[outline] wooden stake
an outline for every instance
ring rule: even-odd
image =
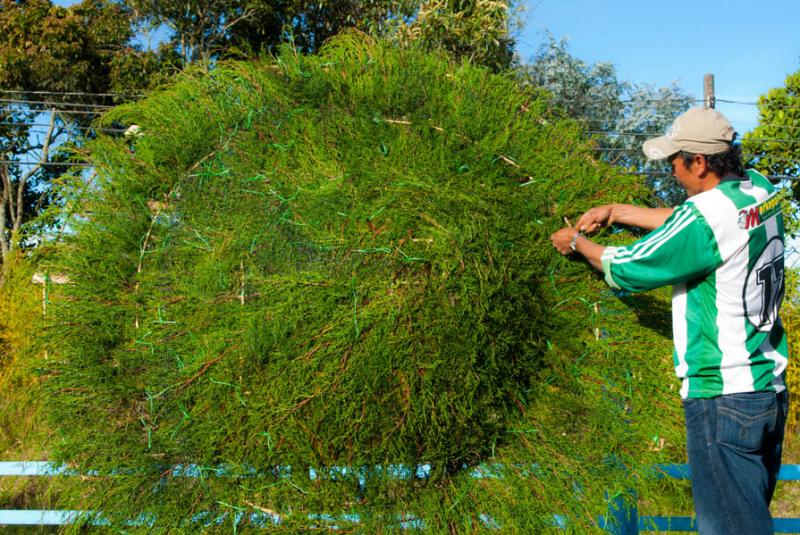
[[[714,78],[714,74],[706,74],[704,77],[704,109],[715,109],[715,99]]]
[[[243,259],[240,262],[241,275],[240,288],[240,304],[243,306],[245,303],[245,277],[244,264]]]

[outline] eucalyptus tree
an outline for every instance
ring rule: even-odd
[[[519,68],[519,73],[523,84],[546,89],[551,93],[553,105],[570,117],[582,121],[595,142],[598,157],[606,162],[623,167],[632,173],[642,173],[661,202],[671,205],[681,202],[686,196],[662,165],[647,163],[640,145],[645,138],[661,135],[677,116],[691,105],[693,99],[675,83],[664,88],[620,79],[614,64],[603,62],[588,64],[572,55],[568,48],[568,38],[558,40],[548,33],[547,40],[530,60]]]

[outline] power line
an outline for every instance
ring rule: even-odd
[[[788,162],[800,166],[800,160],[789,158],[777,156],[773,156],[768,154],[746,154],[747,157],[752,158],[754,157],[772,161]]]
[[[719,103],[737,104],[740,105],[758,105],[758,103],[757,102],[749,101],[741,101],[731,100],[716,98],[716,102]]]
[[[73,92],[63,92],[41,91],[6,90],[0,90],[0,94],[12,94],[35,95],[62,96],[88,96],[111,97],[128,97],[141,98],[147,95],[143,94],[108,93]]]
[[[58,115],[78,115],[95,116],[108,109],[113,109],[113,105],[90,104],[75,102],[52,102],[44,100],[25,100],[0,98],[0,103],[11,104],[34,104],[61,107],[67,106],[74,107],[93,108],[89,110],[57,109]],[[552,99],[550,103],[567,103],[600,104],[657,103],[674,102],[699,103],[704,101],[688,98],[640,99]],[[32,91],[0,90],[0,94],[58,96],[124,97],[142,97],[146,95],[112,93],[61,92],[47,91]],[[660,132],[611,131],[594,129],[586,132],[590,135],[649,137],[663,135]],[[83,131],[93,131],[115,133],[125,132],[124,128],[94,128],[90,126],[74,126],[64,125],[68,128]],[[627,148],[597,147],[593,151],[608,153],[638,153],[640,148]],[[747,141],[763,143],[800,143],[800,140],[760,138],[752,138]],[[0,107],[0,111],[43,114],[46,110],[22,110],[16,107]],[[11,126],[46,127],[50,125],[42,123],[0,123]],[[800,161],[794,159],[775,156],[764,156],[773,161],[782,161],[800,165]],[[718,102],[747,105],[757,105],[757,102],[717,99]],[[786,129],[800,129],[800,125],[761,125],[759,126]],[[776,109],[800,109],[800,106],[784,106]],[[604,120],[598,119],[589,120],[590,123],[602,124]],[[25,165],[28,163],[7,161],[2,163]],[[74,164],[47,163],[43,165],[80,165]]]
[[[600,98],[596,99],[550,99],[550,103],[564,103],[603,104],[616,103],[620,104],[643,103],[661,103],[672,102],[703,103],[704,99],[674,97],[676,98],[663,98],[639,99],[635,98],[617,99]],[[148,94],[130,93],[104,93],[82,92],[36,91],[18,90],[0,90],[0,94],[50,96],[80,96],[110,98],[144,98]],[[745,101],[720,98],[716,98],[716,102],[729,104],[755,106],[759,105],[759,101]],[[800,109],[800,105],[788,105],[786,106],[768,106],[772,109]],[[50,102],[40,101],[16,101],[20,102],[27,102],[39,104],[51,104]],[[59,103],[63,105],[78,105],[92,106],[88,104],[74,103]],[[10,99],[0,99],[1,101]],[[95,105],[102,107],[103,105]]]
[[[622,104],[633,103],[651,103],[674,102],[699,103],[705,102],[701,99],[683,98],[668,98],[666,99],[552,99],[548,101],[551,103],[584,103],[599,104],[618,103]]]
[[[796,125],[779,124],[769,123],[767,124],[757,124],[756,127],[759,128],[772,128],[781,129],[796,130],[800,130],[800,122]],[[584,121],[589,124],[594,125],[602,125],[608,122],[606,119],[600,118],[575,118],[579,121]],[[663,135],[663,132],[658,132],[653,135]],[[596,131],[596,128],[593,130]]]
[[[800,124],[796,125],[789,125],[769,124],[758,124],[757,127],[763,127],[781,129],[800,129]]]
[[[742,157],[746,160],[753,158],[763,158],[764,160],[776,162],[782,162],[800,167],[800,160],[792,158],[760,154],[744,153]],[[635,154],[639,153],[641,149],[637,148],[617,148],[598,147],[590,149],[595,152],[614,154]]]
[[[100,113],[96,111],[80,110],[56,110],[56,114],[71,115],[99,115]],[[15,108],[0,107],[0,111],[5,111],[21,113],[41,113],[45,110],[22,110]]]
[[[779,143],[796,144],[800,144],[800,139],[793,139],[795,140],[787,139],[780,139],[758,138],[747,138],[747,142],[770,143]]]
[[[65,125],[66,128],[71,129],[85,131],[95,131],[115,133],[122,133],[127,130],[124,128],[96,128],[88,126],[79,126]],[[14,126],[37,127],[49,127],[49,123],[10,123],[0,122],[0,126],[9,126],[14,127]]]
[[[84,103],[66,102],[39,101],[12,99],[4,99],[0,98],[0,103],[13,104],[23,104],[30,105],[32,104],[58,108],[58,107],[63,106],[81,107],[101,109],[110,109],[116,106],[111,105],[91,104]]]
[[[624,136],[647,137],[655,137],[663,135],[665,134],[662,132],[645,132],[623,131],[613,131],[589,130],[586,134],[595,135]],[[800,139],[783,139],[761,138],[748,138],[745,140],[750,142],[771,143],[800,143]]]
[[[619,136],[650,137],[664,136],[664,132],[647,132],[600,130],[589,130],[585,133],[592,135]],[[747,138],[746,141],[764,143],[800,143],[800,139],[751,138]],[[44,127],[49,126],[49,124],[39,123],[26,123],[0,122],[0,125],[7,125],[14,126],[18,125]],[[75,110],[56,110],[57,114],[94,114],[96,112]],[[44,110],[18,110],[15,108],[0,108],[0,111],[17,111],[25,113],[42,113]],[[109,129],[85,127],[73,127],[82,130],[111,131],[119,131],[124,132],[124,129]],[[760,125],[787,128],[800,128],[800,125],[796,126],[770,125]],[[111,105],[103,109],[113,109]],[[78,106],[81,104],[71,104],[70,105]],[[4,102],[1,98],[0,102]]]
[[[654,171],[646,172],[648,171],[639,171],[637,172],[627,172],[623,173],[624,175],[637,176],[654,176],[667,177],[672,175],[668,172]],[[763,175],[771,181],[776,182],[784,180],[789,181],[800,181],[800,176],[778,175]]]
[[[93,165],[88,163],[82,162],[28,162],[8,160],[0,160],[0,164],[13,165],[36,166],[36,165],[47,166],[51,166],[84,167],[93,167]]]
[[[642,149],[638,147],[594,147],[590,149],[596,152],[607,152],[634,153],[638,152]],[[745,156],[754,157],[758,156],[765,157],[764,155],[746,152],[742,154]],[[765,156],[775,159],[782,159],[782,157],[775,156]],[[790,159],[786,159],[790,161],[794,161],[796,160]]]
[[[37,165],[46,166],[89,167],[93,167],[93,164],[82,162],[23,162],[7,160],[0,160],[0,164],[7,164],[33,166]],[[643,176],[661,176],[666,177],[671,176],[671,173],[663,171],[640,171],[636,172],[627,172],[622,174],[628,175]],[[800,181],[800,176],[778,175],[763,175],[767,178],[772,181],[788,180],[789,181]]]
[[[631,98],[629,99],[552,99],[547,102],[561,104],[575,104],[575,103],[588,105],[611,104],[634,104],[639,103],[646,104],[676,102],[683,102],[691,104],[705,103],[703,99],[681,98],[649,99],[641,99]],[[716,103],[722,103],[738,105],[757,106],[762,104],[756,101],[743,101],[715,98]],[[770,109],[777,110],[783,110],[800,109],[800,105],[785,105],[781,106],[771,105],[764,103],[764,105]]]
[[[758,106],[761,104],[758,102],[742,101],[738,101],[722,99],[717,98],[716,101],[717,103],[721,102],[724,103],[742,105]],[[769,109],[781,110],[792,109],[800,109],[800,106],[791,105],[781,106],[775,106],[765,102],[764,105]]]
[[[593,135],[602,135],[639,136],[647,137],[648,136],[659,136],[664,135],[664,132],[645,132],[623,131],[610,131],[594,130],[590,130],[586,133]]]

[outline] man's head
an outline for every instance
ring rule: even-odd
[[[720,113],[714,109],[691,108],[676,118],[666,135],[646,141],[643,146],[644,154],[651,160],[668,159],[673,168],[673,174],[690,195],[695,194],[715,186],[721,179],[728,175],[742,176],[744,173],[741,161],[741,147],[733,142],[737,136],[730,122]]]
[[[648,159],[653,160],[665,159],[681,151],[693,154],[712,155],[727,151],[730,147],[735,136],[735,132],[729,121],[718,111],[711,109],[696,108],[688,110],[677,117],[665,135],[646,141],[643,146],[643,150]]]

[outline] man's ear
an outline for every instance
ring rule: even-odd
[[[692,159],[692,167],[696,172],[696,176],[703,177],[708,173],[708,166],[707,161],[705,156],[700,154],[695,154]]]

